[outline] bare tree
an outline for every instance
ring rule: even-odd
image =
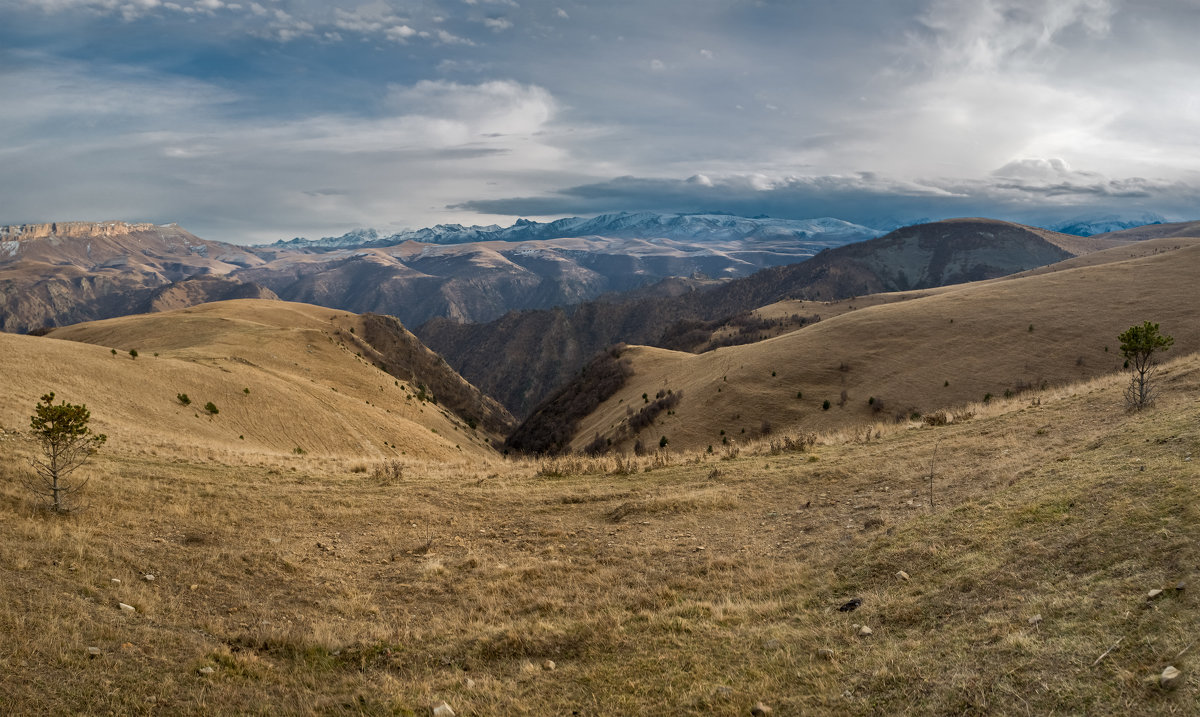
[[[86,406],[70,404],[64,401],[57,405],[52,404],[56,394],[50,393],[42,396],[31,419],[31,428],[40,445],[42,456],[33,460],[35,474],[23,481],[27,488],[50,503],[50,507],[57,512],[67,512],[72,506],[72,499],[85,486],[89,479],[72,480],[68,477],[82,465],[103,445],[107,437],[103,434],[96,434],[87,426],[91,416]]]

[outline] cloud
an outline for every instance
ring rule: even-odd
[[[870,172],[842,175],[768,177],[759,173],[716,177],[699,174],[683,180],[626,176],[607,181],[575,186],[545,195],[465,202],[454,207],[483,213],[526,216],[587,215],[616,211],[725,212],[751,216],[762,215],[797,219],[831,216],[885,229],[921,219],[966,216],[995,216],[1045,224],[1074,217],[1084,212],[1153,211],[1177,218],[1191,217],[1200,195],[1200,186],[1177,181],[1136,178],[1109,179],[1093,172],[1075,172],[1058,159],[1029,159],[1008,164],[984,179],[960,180],[952,179],[906,180]]]
[[[513,24],[509,19],[502,17],[497,17],[493,18],[486,18],[482,21],[484,25],[495,32],[501,32],[512,28]]]
[[[17,222],[68,216],[81,218],[120,217],[160,222],[177,221],[206,237],[235,241],[269,241],[285,235],[338,231],[352,225],[406,227],[435,222],[448,196],[486,196],[499,190],[487,184],[495,176],[551,172],[564,159],[560,150],[547,144],[558,109],[552,94],[540,87],[507,80],[473,84],[431,81],[389,86],[375,116],[326,113],[288,119],[240,117],[243,97],[202,82],[181,83],[178,79],[144,71],[98,72],[95,66],[30,57],[18,70],[0,74],[0,97],[27,95],[29,99],[7,112],[0,155],[6,166],[0,189],[0,215]],[[38,94],[36,87],[57,87],[53,95]]]

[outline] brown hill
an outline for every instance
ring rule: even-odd
[[[1103,241],[1116,241],[1124,243],[1132,241],[1143,241],[1148,239],[1180,237],[1191,237],[1200,236],[1200,221],[1154,224],[1092,236],[1092,239]]]
[[[1116,335],[1133,324],[1152,319],[1177,340],[1172,354],[1200,350],[1200,294],[1193,280],[1200,268],[1200,239],[1175,238],[1148,256],[1125,258],[1125,248],[1107,249],[1110,261],[1032,275],[933,290],[905,301],[866,305],[761,343],[717,349],[700,355],[635,346],[622,353],[634,376],[578,423],[568,447],[580,451],[599,438],[616,449],[630,449],[639,438],[644,447],[656,446],[664,435],[672,447],[687,448],[728,445],[777,430],[824,430],[906,418],[967,402],[1110,373],[1122,369]],[[683,396],[675,406],[654,415],[652,425],[633,431],[630,426],[655,399],[666,391]],[[551,405],[539,412],[553,417],[548,423],[535,414],[522,429],[522,435],[541,435],[560,430],[562,419]],[[558,400],[571,400],[569,389]]]
[[[587,361],[608,346],[620,342],[695,349],[707,345],[713,332],[729,318],[787,298],[828,301],[869,294],[925,288],[997,277],[1051,263],[1114,244],[1110,241],[1069,236],[1006,222],[982,219],[958,219],[903,228],[883,237],[824,251],[806,262],[768,269],[711,289],[692,291],[670,298],[655,297],[631,302],[590,302],[565,310],[515,312],[487,324],[467,325],[436,319],[415,330],[425,343],[443,355],[465,377],[519,416],[526,416],[553,390],[570,380]]]
[[[52,390],[62,399],[91,406],[98,429],[120,444],[139,446],[147,451],[305,452],[317,455],[376,457],[410,456],[448,460],[467,455],[493,455],[488,443],[501,437],[509,421],[501,408],[472,390],[406,332],[386,320],[280,301],[240,300],[62,327],[41,338],[0,333],[0,363],[8,389],[0,395],[0,424],[22,427],[39,395]],[[388,359],[391,376],[373,362]],[[220,412],[212,416],[202,408],[210,401]],[[191,404],[183,405],[177,395],[186,393]]]

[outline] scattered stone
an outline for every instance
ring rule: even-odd
[[[432,713],[433,717],[455,717],[455,713],[449,705],[443,700],[432,707]]]
[[[191,584],[189,588],[191,590],[197,590],[199,586],[198,584]]]
[[[1171,689],[1177,686],[1182,673],[1180,670],[1173,666],[1168,666],[1163,671],[1159,679],[1160,686],[1166,689]]]
[[[548,671],[553,671],[556,669],[556,665],[554,661],[547,659],[542,664],[543,670]]]
[[[123,603],[119,603],[119,608],[124,612],[136,613],[137,611],[134,606]]]
[[[1186,586],[1186,582],[1182,580],[1176,584],[1174,589],[1177,591],[1183,591]]]
[[[841,612],[852,612],[858,608],[862,603],[862,598],[856,597],[837,608]]]
[[[475,688],[476,684],[474,680],[470,678],[466,678],[464,685],[466,689],[471,690]]]
[[[110,584],[117,586],[121,585],[121,580],[117,578],[111,578],[110,580]]]
[[[832,661],[834,658],[834,650],[827,648],[822,648],[817,650],[817,655],[821,658],[828,661]]]
[[[160,537],[156,537],[154,538],[153,538],[152,542],[157,543],[164,543],[165,539]]]
[[[142,576],[143,581],[152,582],[156,579],[154,575],[152,574],[146,574]]]
[[[901,580],[906,581],[910,580],[910,576],[906,571],[901,570],[896,573],[896,577]]]
[[[102,653],[100,648],[93,646],[89,646],[87,649],[90,658],[99,657]]]
[[[1036,614],[1028,619],[1028,623],[1035,626],[1042,622],[1043,618],[1041,614]]]
[[[858,634],[860,637],[864,637],[869,636],[873,633],[873,630],[867,626],[864,625],[859,629]]]
[[[760,701],[755,703],[751,708],[750,713],[756,717],[760,717],[772,714],[774,710]]]
[[[198,672],[206,677],[215,673],[215,669],[210,666],[205,666],[200,668],[199,668]]]
[[[1154,600],[1162,596],[1164,591],[1158,588],[1150,590],[1147,594],[1147,600]]]

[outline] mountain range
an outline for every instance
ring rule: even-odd
[[[761,268],[803,261],[823,249],[876,236],[879,232],[835,220],[788,222],[710,215],[621,214],[540,224],[522,221],[510,228],[437,228],[379,239],[372,232],[323,243],[288,242],[250,248],[204,240],[175,225],[69,222],[0,227],[0,330],[25,331],[208,301],[238,298],[279,298],[364,313],[390,314],[413,327],[437,316],[465,322],[491,320],[511,311],[571,305],[609,293],[638,289],[670,277],[694,277],[700,282],[748,275]],[[488,239],[464,244],[468,237]]]

